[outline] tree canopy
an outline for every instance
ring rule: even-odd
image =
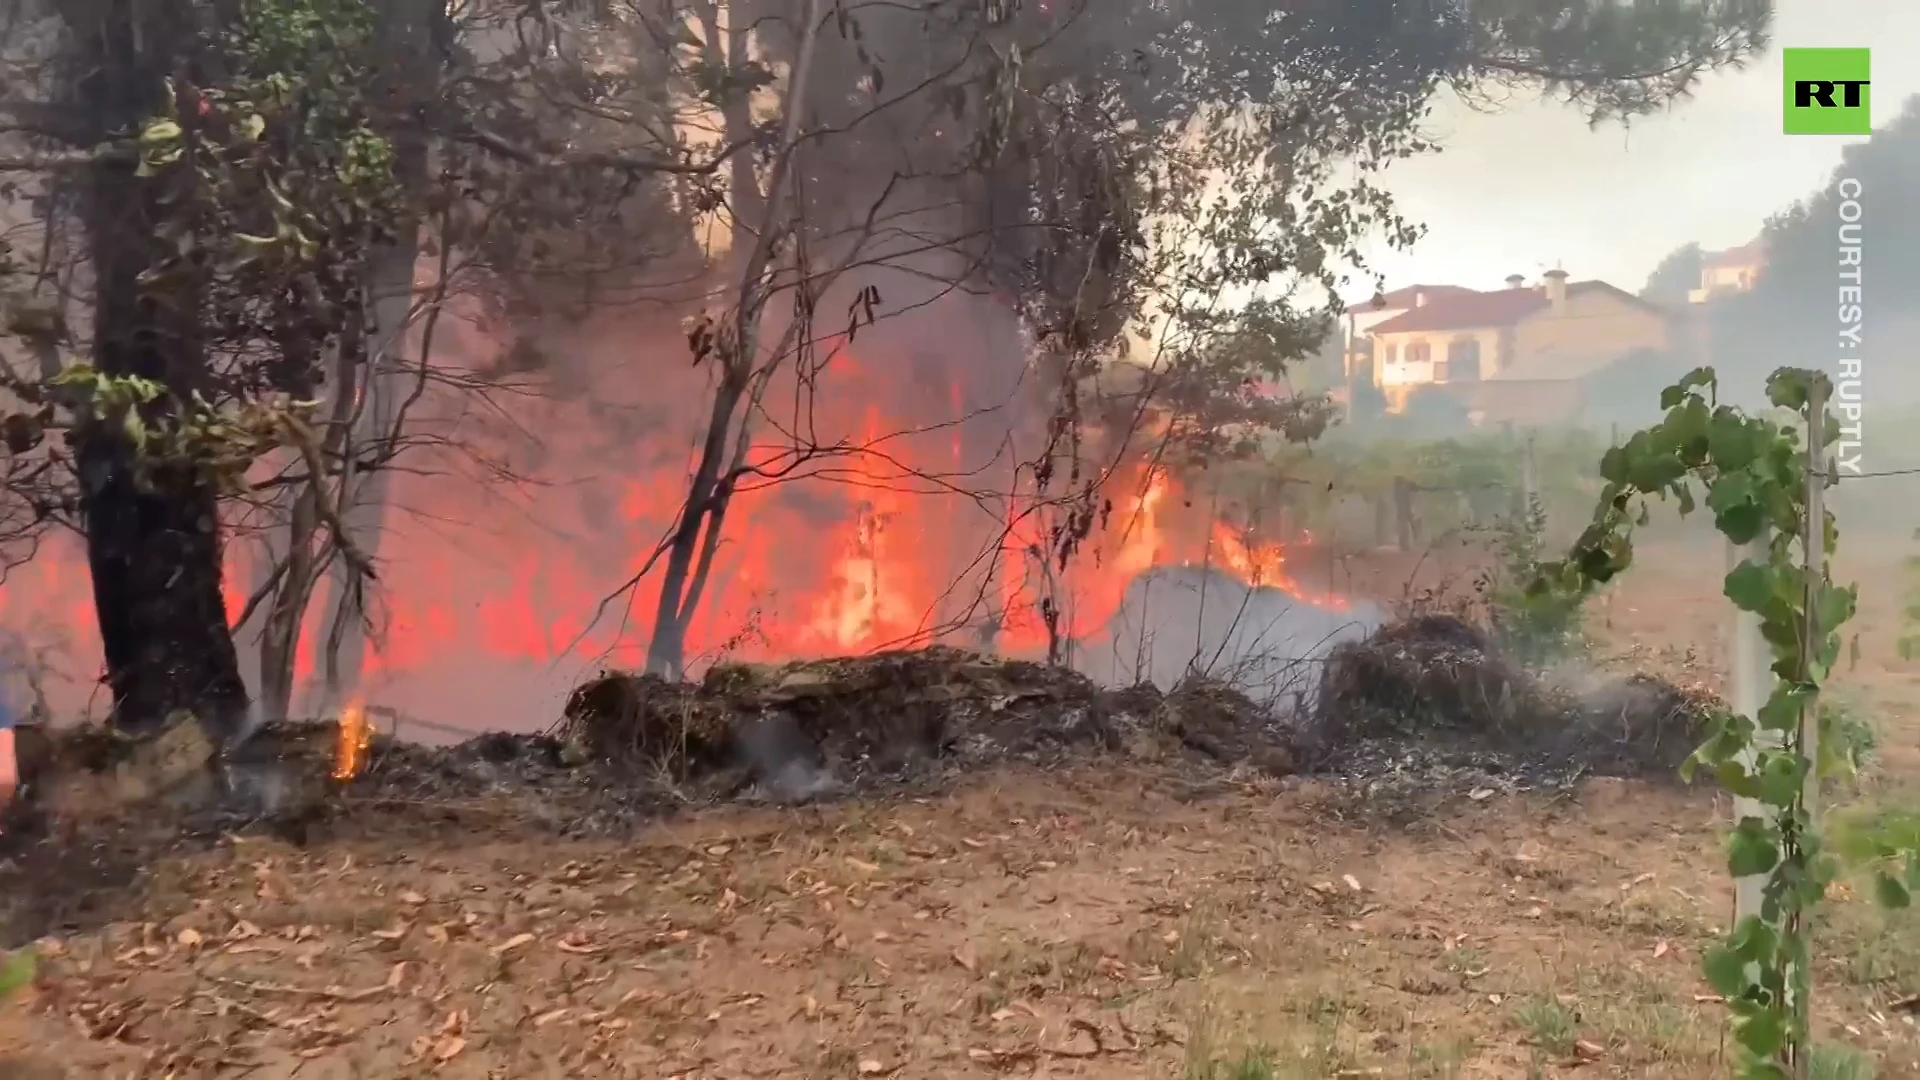
[[[552,327],[613,309],[690,322],[688,361],[711,406],[665,411],[702,449],[666,558],[656,638],[685,630],[739,483],[805,477],[809,460],[860,451],[815,431],[802,406],[774,412],[768,395],[805,398],[857,332],[968,295],[990,298],[1037,357],[1041,438],[1023,454],[1028,487],[1000,499],[1072,503],[1059,559],[1093,518],[1103,469],[1080,458],[1098,443],[1109,456],[1137,430],[1083,431],[1106,411],[1079,401],[1089,375],[1117,353],[1224,388],[1175,410],[1272,422],[1300,434],[1325,424],[1310,402],[1270,409],[1242,391],[1319,346],[1365,239],[1411,244],[1419,233],[1376,182],[1390,162],[1432,149],[1420,126],[1437,94],[1548,93],[1605,122],[1665,108],[1712,68],[1741,63],[1765,45],[1772,5],[1758,0],[1297,0],[1278,9],[1229,0],[1016,3],[1011,0],[637,0],[619,5],[571,0],[238,0],[232,3],[65,0],[14,6],[0,61],[1,170],[25,175],[35,242],[13,245],[11,327],[40,362],[8,370],[7,475],[26,530],[64,520],[86,536],[116,702],[148,719],[177,708],[232,713],[238,685],[221,597],[222,499],[261,506],[287,535],[282,568],[264,582],[284,664],[315,574],[334,564],[366,580],[375,568],[344,514],[359,475],[390,465],[415,386],[470,393],[488,378],[403,362],[391,343],[414,312],[429,325],[454,287],[482,296],[523,341],[505,370],[540,371]],[[433,296],[416,304],[419,257],[438,260]],[[980,369],[1026,372],[1025,355],[983,357]]]

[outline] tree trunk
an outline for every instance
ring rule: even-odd
[[[684,673],[686,623],[681,616],[692,611],[699,598],[689,595],[689,579],[704,531],[719,525],[714,515],[716,485],[727,453],[734,414],[747,389],[731,369],[723,373],[716,391],[700,456],[680,520],[672,536],[647,657],[647,671],[668,677],[678,677]],[[730,358],[720,358],[721,362],[732,363]]]
[[[295,499],[288,529],[287,568],[274,591],[261,635],[260,654],[260,679],[257,696],[262,716],[279,721],[288,717],[293,701],[297,653],[307,606],[316,582],[316,555],[314,543],[320,525],[318,495],[310,484]],[[325,483],[323,477],[313,483]]]
[[[415,271],[420,252],[419,223],[402,223],[396,240],[369,259],[373,320],[364,402],[349,444],[354,454],[378,449],[392,436],[410,389],[406,342],[413,312]],[[438,95],[447,38],[453,33],[445,4],[436,0],[388,0],[379,7],[391,94],[407,113],[424,107]],[[322,709],[339,705],[343,694],[359,690],[366,656],[364,580],[349,559],[334,561],[329,610],[324,632]],[[358,549],[370,557],[377,556],[390,489],[389,472],[383,469],[355,480],[350,476],[342,484],[338,510]],[[423,130],[405,125],[394,133],[396,175],[405,191],[423,194],[428,184],[430,146]],[[421,342],[422,364],[431,342]]]
[[[222,545],[216,489],[191,465],[146,460],[119,424],[86,424],[76,431],[76,458],[81,478],[81,507],[115,728],[140,734],[160,729],[179,711],[191,712],[221,738],[243,729],[248,701],[222,599]],[[91,166],[84,215],[95,277],[93,362],[107,376],[139,376],[156,381],[174,396],[173,408],[206,382],[207,368],[197,326],[197,289],[182,278],[150,289],[140,275],[158,265],[164,242],[157,232],[170,214],[162,178],[137,178],[132,162],[106,159]],[[165,83],[193,21],[169,6],[109,0],[83,18],[69,16],[71,27],[91,64],[76,88],[79,103],[99,127],[102,140],[137,128],[164,103]]]

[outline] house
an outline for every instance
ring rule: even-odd
[[[1572,282],[1564,270],[1553,270],[1531,288],[1517,275],[1507,279],[1507,289],[1492,291],[1454,290],[1369,325],[1369,358],[1374,382],[1386,397],[1389,411],[1401,412],[1415,388],[1448,386],[1479,420],[1548,423],[1578,415],[1582,403],[1581,381],[1628,354],[1667,351],[1676,344],[1675,320],[1665,309],[1600,280]]]
[[[1359,380],[1377,381],[1370,375],[1373,355],[1370,338],[1372,328],[1433,301],[1473,294],[1475,290],[1457,286],[1437,285],[1412,285],[1377,295],[1368,302],[1350,306],[1342,329],[1346,357],[1345,372],[1349,383]]]
[[[1722,251],[1702,253],[1699,286],[1689,292],[1688,298],[1691,303],[1705,303],[1718,296],[1751,290],[1765,264],[1766,250],[1763,241],[1757,239],[1744,245]]]

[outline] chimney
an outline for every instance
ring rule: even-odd
[[[1544,273],[1544,291],[1554,313],[1558,314],[1565,310],[1567,295],[1567,272],[1557,268]]]
[[[1414,305],[1416,308],[1424,306],[1428,297],[1424,291],[1416,289],[1414,296]]]
[[[1525,277],[1517,273],[1504,278],[1505,282],[1509,289],[1519,289],[1524,287]]]

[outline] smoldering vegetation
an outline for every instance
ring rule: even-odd
[[[1105,637],[1133,640],[1135,666],[1101,672],[1018,660],[947,646],[775,664],[717,663],[697,682],[610,670],[577,686],[551,730],[537,734],[494,733],[439,748],[376,735],[365,767],[348,782],[331,779],[338,742],[334,723],[271,724],[203,782],[173,792],[172,814],[207,836],[246,822],[269,824],[297,839],[339,814],[431,806],[457,817],[464,807],[498,805],[564,832],[608,832],[690,805],[736,800],[796,804],[837,797],[926,792],[996,768],[1107,764],[1165,769],[1200,791],[1220,782],[1290,785],[1309,777],[1344,808],[1390,819],[1431,814],[1451,800],[1566,788],[1587,775],[1675,782],[1703,721],[1720,704],[1708,693],[1645,675],[1613,676],[1573,663],[1530,669],[1502,651],[1487,631],[1454,616],[1430,614],[1383,622],[1375,609],[1335,611],[1195,568],[1145,574]],[[14,845],[45,834],[62,772],[112,776],[125,769],[123,744],[84,729],[57,737],[38,732],[26,756],[27,788],[9,828]]]

